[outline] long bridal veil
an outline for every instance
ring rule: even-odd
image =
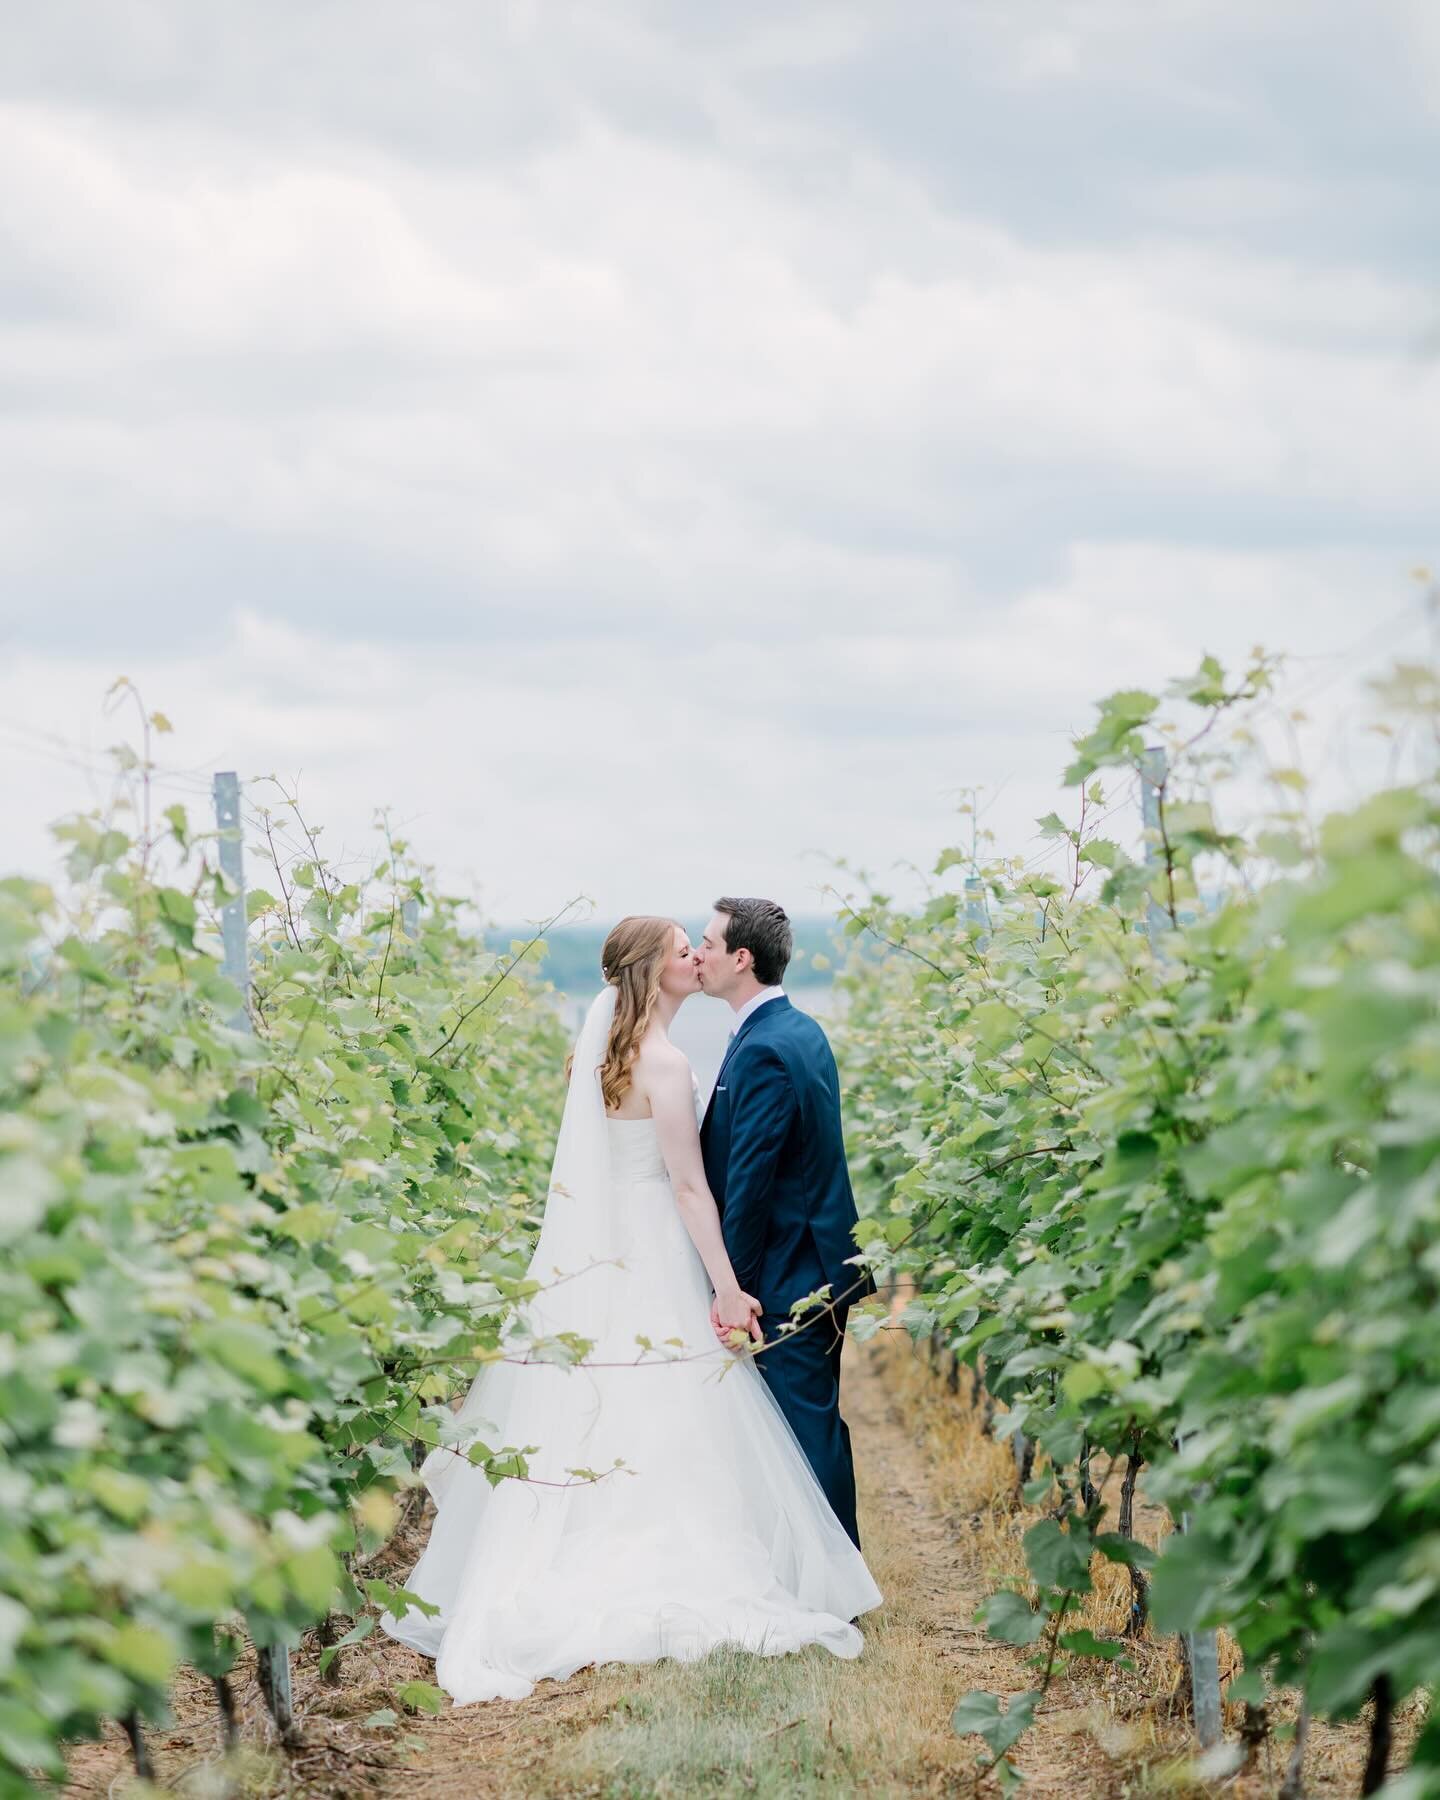
[[[612,1191],[610,1151],[599,1071],[607,1049],[617,990],[608,983],[588,1008],[575,1048],[540,1231],[526,1276],[539,1287],[511,1322],[504,1341],[519,1355],[535,1344],[543,1361],[545,1340],[585,1340],[595,1358],[612,1335],[617,1308],[616,1277],[627,1247],[627,1233]],[[439,1507],[459,1472],[467,1468],[464,1445],[480,1434],[492,1449],[538,1443],[544,1455],[543,1421],[531,1417],[522,1441],[486,1436],[502,1423],[486,1410],[487,1397],[497,1401],[513,1386],[513,1365],[493,1364],[481,1369],[452,1421],[447,1421],[442,1446],[428,1454],[420,1474]],[[552,1370],[552,1382],[531,1385],[550,1388],[566,1371]],[[563,1364],[567,1352],[558,1349],[553,1361]]]
[[[589,1007],[574,1052],[569,1084],[552,1166],[545,1215],[532,1262],[532,1271],[573,1270],[608,1259],[616,1248],[611,1187],[611,1169],[604,1100],[599,1075],[607,1049],[617,998],[616,988],[607,984]]]

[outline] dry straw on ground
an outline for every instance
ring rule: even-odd
[[[934,1495],[952,1529],[971,1532],[974,1553],[992,1589],[1007,1581],[1023,1584],[1026,1575],[1022,1543],[1024,1532],[1058,1500],[1058,1491],[1036,1508],[1020,1505],[1015,1460],[1009,1444],[985,1432],[985,1404],[976,1396],[970,1370],[935,1372],[924,1357],[888,1335],[880,1354],[888,1387],[925,1453]],[[1127,1643],[1128,1668],[1088,1659],[1072,1662],[1065,1687],[1071,1703],[1086,1710],[1085,1729],[1130,1782],[1171,1791],[1191,1784],[1194,1756],[1184,1664],[1177,1639],[1146,1634]],[[1310,1795],[1358,1795],[1368,1740],[1368,1717],[1340,1725],[1311,1722],[1304,1762],[1305,1788]],[[1284,1775],[1298,1703],[1295,1694],[1282,1692],[1270,1696],[1265,1709],[1272,1736],[1257,1745],[1251,1765],[1223,1783],[1226,1793],[1239,1799],[1276,1793]],[[1074,1624],[1107,1639],[1123,1639],[1131,1607],[1130,1575],[1119,1565],[1096,1561],[1095,1590],[1074,1613]],[[1170,1528],[1168,1514],[1145,1498],[1143,1473],[1134,1510],[1134,1533],[1152,1548],[1159,1548]],[[1106,1506],[1105,1529],[1116,1529],[1124,1468],[1097,1460],[1093,1476]],[[1413,1704],[1397,1718],[1392,1770],[1400,1768],[1422,1720],[1421,1710]],[[1236,1644],[1223,1632],[1218,1635],[1222,1688],[1243,1666]],[[1242,1705],[1225,1705],[1226,1736],[1238,1741],[1245,1723]]]

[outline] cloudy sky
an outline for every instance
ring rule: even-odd
[[[52,0],[8,24],[0,96],[0,734],[8,867],[50,868],[46,820],[103,796],[104,690],[122,673],[173,720],[163,793],[203,808],[208,770],[296,780],[333,853],[365,859],[384,804],[450,882],[506,918],[541,914],[583,890],[602,910],[702,909],[718,887],[766,891],[811,911],[832,854],[881,872],[954,841],[958,793],[980,785],[1001,841],[1024,849],[1095,696],[1262,643],[1296,653],[1296,689],[1348,718],[1355,680],[1416,640],[1415,566],[1437,558],[1440,296],[1434,190],[1440,120],[1440,12],[1430,0],[731,0],[493,0]],[[1343,734],[1327,723],[1314,754],[1344,776]]]

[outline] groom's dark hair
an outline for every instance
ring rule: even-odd
[[[789,920],[782,907],[768,899],[723,897],[713,902],[713,910],[726,916],[725,946],[730,955],[742,948],[750,950],[756,979],[766,986],[773,986],[781,981],[792,955],[793,936]]]

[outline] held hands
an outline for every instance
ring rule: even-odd
[[[739,1351],[752,1339],[757,1344],[764,1343],[763,1334],[759,1322],[761,1303],[753,1297],[737,1290],[723,1298],[717,1294],[713,1300],[710,1312],[712,1326],[721,1345],[728,1349]]]

